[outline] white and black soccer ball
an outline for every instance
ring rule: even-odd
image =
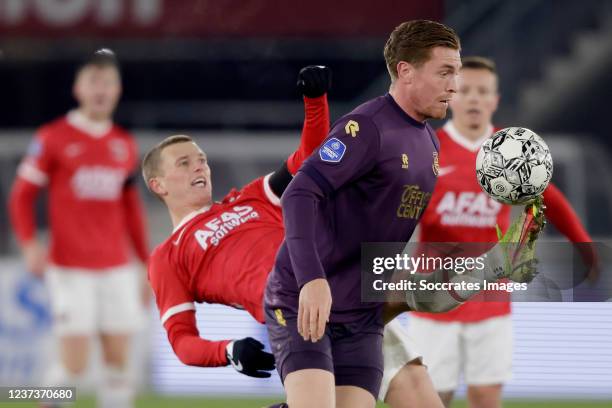
[[[541,137],[529,129],[518,127],[511,127],[499,130],[483,143],[478,153],[476,161],[476,173],[478,181],[484,191],[495,200],[504,204],[519,205],[527,204],[543,193],[551,179],[553,171],[553,161],[548,147]]]

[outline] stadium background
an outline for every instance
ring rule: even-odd
[[[70,93],[75,64],[86,54],[103,46],[114,49],[122,62],[124,94],[115,119],[136,134],[142,152],[167,135],[179,132],[194,135],[210,156],[216,199],[225,192],[275,168],[297,143],[304,108],[294,87],[298,68],[310,64],[328,64],[334,71],[333,88],[329,95],[333,119],[386,90],[389,82],[381,51],[389,31],[400,22],[418,17],[441,20],[457,30],[462,39],[463,55],[486,55],[498,62],[502,99],[495,123],[530,127],[547,138],[555,160],[554,182],[565,192],[596,240],[609,242],[612,234],[612,176],[608,97],[612,89],[612,3],[604,0],[558,1],[431,0],[427,2],[354,0],[350,2],[315,0],[304,2],[235,0],[0,0],[0,74],[3,96],[0,100],[0,199],[3,207],[0,219],[0,385],[35,384],[54,357],[45,285],[29,276],[22,265],[7,221],[6,202],[17,164],[37,126],[64,113],[74,105]],[[522,406],[610,406],[612,399],[612,303],[562,303],[537,304],[519,303],[513,308],[516,337],[514,378],[504,390],[506,401],[525,401]],[[153,306],[147,316],[148,326],[136,338],[132,366],[143,394],[142,406],[259,406],[251,397],[265,398],[282,393],[278,379],[256,381],[227,369],[186,368],[173,356]],[[207,305],[198,309],[201,334],[212,339],[250,336],[265,339],[266,331],[243,312]],[[161,204],[145,193],[152,244],[160,243],[170,230],[169,218]],[[550,227],[545,238],[556,240],[559,235]],[[39,222],[45,228],[43,205],[39,206]],[[98,374],[93,363],[86,384]],[[248,398],[240,402],[229,402],[227,398]]]

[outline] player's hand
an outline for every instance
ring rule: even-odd
[[[270,353],[263,351],[264,345],[260,342],[250,337],[230,342],[226,347],[226,356],[228,361],[233,367],[237,371],[248,376],[259,378],[267,378],[271,376],[270,371],[275,369],[275,365],[274,356]]]
[[[28,269],[28,271],[39,277],[43,277],[47,262],[47,254],[46,249],[36,240],[34,239],[23,245],[22,250],[23,255],[26,266]]]
[[[297,323],[298,327],[298,331],[305,341],[311,340],[313,342],[320,340],[324,334],[326,324],[329,318],[332,302],[331,290],[326,279],[319,278],[306,283],[302,288],[299,295],[299,303]]]
[[[318,97],[326,94],[331,87],[332,79],[332,73],[330,68],[322,65],[311,65],[302,68],[298,73],[297,88],[300,93],[307,97],[312,98]]]

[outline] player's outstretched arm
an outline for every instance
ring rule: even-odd
[[[554,184],[550,183],[543,194],[544,203],[546,207],[546,211],[547,219],[571,242],[577,244],[576,248],[579,252],[586,267],[590,270],[589,279],[596,279],[599,272],[599,262],[595,247],[592,243],[592,239],[584,227],[575,211],[565,196]]]
[[[303,95],[305,111],[305,117],[299,146],[283,165],[270,176],[269,183],[271,189],[277,197],[281,197],[285,189],[304,161],[321,143],[327,136],[329,132],[329,108],[327,98],[327,93],[331,86],[331,70],[324,66],[308,66],[301,69],[298,76],[297,89]]]
[[[34,205],[38,194],[42,189],[47,186],[53,164],[55,160],[54,149],[51,144],[51,135],[44,126],[38,132],[30,144],[26,153],[17,170],[17,175],[10,195],[8,204],[11,223],[22,250],[29,271],[39,276],[43,275],[46,264],[46,250],[36,238],[36,226]]]
[[[180,361],[187,365],[205,367],[212,367],[225,366],[230,364],[239,372],[246,375],[259,378],[271,377],[270,371],[275,369],[274,358],[272,354],[263,351],[264,345],[251,337],[238,340],[211,341],[201,338],[197,329],[194,311],[184,311],[173,316],[165,322],[164,326],[168,334],[168,338],[173,349]]]

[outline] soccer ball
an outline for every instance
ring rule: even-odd
[[[510,127],[498,131],[483,143],[478,153],[476,161],[476,173],[478,181],[484,191],[495,200],[504,204],[519,205],[530,203],[544,191],[550,182],[553,171],[553,161],[548,147],[541,137],[529,129],[518,127]]]

